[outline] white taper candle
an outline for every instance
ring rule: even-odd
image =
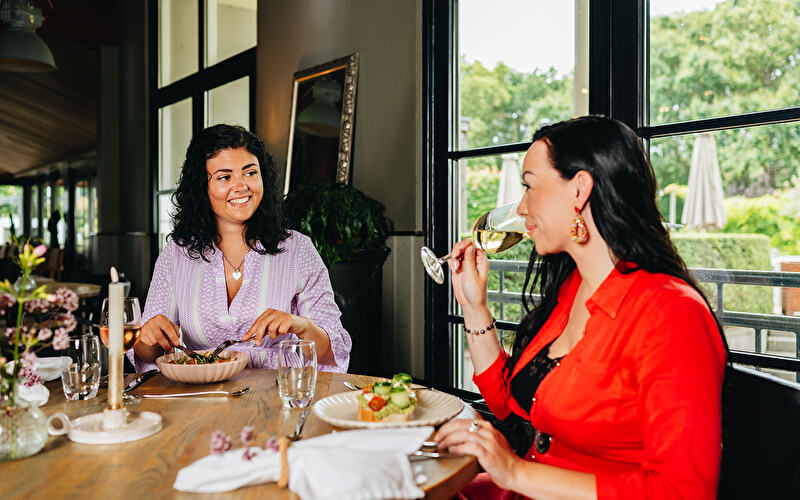
[[[123,318],[124,296],[124,285],[120,283],[109,283],[108,335],[109,349],[108,355],[109,365],[109,384],[108,395],[109,409],[122,409],[123,361]]]

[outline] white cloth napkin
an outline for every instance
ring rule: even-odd
[[[425,492],[416,483],[407,455],[417,450],[433,431],[433,426],[407,428],[370,429],[336,432],[293,443],[288,451],[289,469],[289,488],[305,500],[376,500],[392,498],[405,499],[422,498]],[[180,470],[173,485],[178,491],[197,492],[223,492],[249,485],[277,481],[280,473],[280,460],[277,452],[254,447],[250,449],[256,454],[250,461],[243,458],[243,449],[232,450],[220,455],[209,455]]]
[[[45,381],[49,381],[54,380],[60,377],[62,365],[62,360],[66,360],[69,364],[70,357],[62,356],[60,357],[39,357],[35,368],[38,375]]]

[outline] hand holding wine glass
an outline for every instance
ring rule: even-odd
[[[141,327],[141,310],[138,299],[134,297],[125,297],[123,305],[123,351],[127,351],[132,348],[138,341],[140,337]],[[108,324],[109,300],[107,297],[103,302],[101,310],[101,314],[99,326],[100,337],[104,345],[109,346],[108,331]]]
[[[501,253],[513,247],[528,236],[524,218],[515,213],[519,203],[516,202],[498,207],[484,214],[478,219],[473,227],[472,236],[472,242],[476,247],[481,249],[488,254]],[[421,247],[421,259],[427,272],[438,284],[442,284],[444,280],[444,273],[441,264],[454,257],[451,253],[439,259],[429,247]]]

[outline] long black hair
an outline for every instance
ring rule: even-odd
[[[641,269],[649,272],[666,274],[682,280],[699,292],[711,310],[707,299],[694,280],[672,243],[656,205],[656,179],[653,169],[637,136],[627,125],[615,120],[598,116],[584,116],[542,127],[533,135],[533,142],[542,141],[546,146],[550,162],[565,181],[571,179],[580,171],[586,171],[592,176],[594,183],[588,202],[599,235],[608,245],[618,271],[625,274]],[[504,368],[504,376],[508,378],[524,349],[539,331],[556,306],[559,289],[576,266],[571,256],[565,252],[543,256],[539,260],[534,250],[529,260],[523,290],[523,305],[527,314],[518,326],[512,353]],[[719,320],[714,316],[724,344],[725,340]],[[536,287],[541,295],[538,301],[533,298]]]
[[[263,185],[263,198],[253,215],[246,221],[245,240],[249,248],[261,254],[280,254],[280,243],[290,235],[283,224],[281,202],[277,188],[277,169],[274,159],[259,138],[241,126],[218,124],[202,130],[193,137],[187,149],[177,189],[172,198],[177,209],[173,215],[174,228],[169,236],[180,246],[186,248],[190,257],[207,259],[206,252],[212,250],[218,236],[215,218],[208,195],[208,176],[205,163],[223,150],[244,148],[258,159]]]

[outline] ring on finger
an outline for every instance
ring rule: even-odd
[[[475,420],[473,420],[470,424],[467,430],[472,433],[477,433],[480,428],[479,421]]]

